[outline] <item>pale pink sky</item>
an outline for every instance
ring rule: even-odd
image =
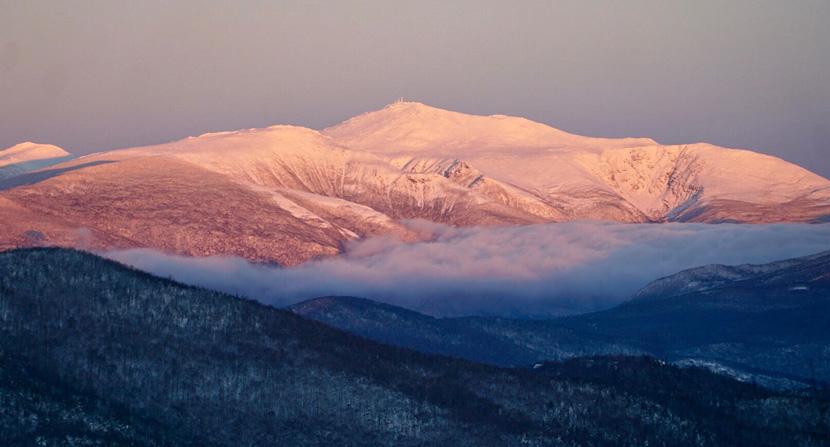
[[[830,177],[830,2],[825,0],[773,1],[477,1],[201,1],[92,1],[73,2],[0,0],[0,148],[25,140],[57,144],[77,153],[166,141],[207,131],[290,123],[320,128],[402,97],[469,113],[522,115],[572,132],[601,136],[649,136],[666,143],[706,141],[725,146],[746,147],[781,156]]]

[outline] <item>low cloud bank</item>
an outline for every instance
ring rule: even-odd
[[[428,240],[407,244],[387,236],[352,242],[342,256],[308,263],[292,268],[278,268],[254,264],[235,257],[194,258],[169,255],[146,249],[107,252],[106,256],[149,272],[181,281],[248,297],[278,306],[326,295],[347,295],[364,297],[399,305],[435,315],[488,315],[535,316],[584,312],[609,307],[626,299],[650,281],[688,268],[715,263],[727,264],[762,263],[830,250],[830,225],[740,225],[670,224],[638,225],[599,223],[565,223],[503,228],[453,228],[414,220],[407,223]]]

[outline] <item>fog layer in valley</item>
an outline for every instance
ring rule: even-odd
[[[538,316],[578,313],[610,307],[625,300],[648,282],[684,269],[712,263],[730,264],[759,263],[806,255],[830,249],[830,224],[735,225],[677,224],[643,225],[599,223],[563,223],[504,228],[454,228],[421,221],[408,221],[407,225],[422,235],[422,242],[406,243],[390,237],[371,238],[350,243],[342,256],[313,261],[291,269],[252,263],[236,257],[193,258],[169,255],[145,248],[107,252],[106,256],[149,272],[183,282],[245,296],[278,306],[324,295],[353,295],[388,302],[435,315],[479,315]]]

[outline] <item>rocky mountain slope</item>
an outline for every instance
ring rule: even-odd
[[[761,154],[706,145],[663,146],[644,138],[603,139],[574,135],[521,118],[501,116],[476,116],[441,110],[417,103],[395,103],[320,132],[292,125],[205,134],[165,144],[97,153],[30,172],[22,170],[0,182],[0,248],[43,245],[101,248],[149,247],[186,255],[239,255],[251,260],[293,265],[318,257],[336,254],[351,240],[385,233],[407,240],[418,237],[399,223],[400,219],[420,219],[460,226],[511,225],[591,219],[625,222],[695,221],[700,222],[822,222],[830,215],[830,182],[797,166]],[[7,150],[8,160],[19,160],[18,152],[47,156],[64,154],[58,148],[26,145]]]
[[[322,131],[344,145],[395,159],[407,166],[431,166],[437,163],[464,164],[478,171],[479,184],[485,180],[506,184],[532,195],[537,201],[558,209],[568,219],[595,219],[625,221],[769,222],[794,220],[809,221],[827,216],[830,185],[826,179],[780,159],[744,150],[727,149],[706,144],[664,146],[646,138],[607,139],[578,136],[521,118],[502,116],[473,116],[443,110],[412,102],[399,102]]]
[[[777,393],[714,375],[699,368],[679,369],[646,358],[596,358],[532,369],[502,369],[380,345],[267,306],[157,278],[84,253],[57,249],[11,250],[0,256],[0,443],[12,445],[296,445],[453,445],[466,446],[723,445],[823,445],[830,435],[826,400],[820,395]]]
[[[449,355],[504,366],[528,365],[545,360],[559,360],[583,355],[648,353],[666,359],[717,368],[743,378],[774,386],[805,386],[817,381],[830,383],[830,331],[830,252],[818,255],[755,266],[709,266],[682,272],[649,284],[630,301],[606,311],[548,320],[521,320],[482,317],[437,319],[390,305],[350,297],[327,297],[310,300],[290,307],[296,313],[375,340],[428,352]]]

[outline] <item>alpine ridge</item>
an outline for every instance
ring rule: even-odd
[[[101,249],[146,247],[189,256],[234,255],[257,261],[295,265],[314,258],[335,255],[351,240],[389,234],[407,241],[419,237],[400,222],[415,218],[457,226],[512,225],[580,220],[628,222],[822,222],[830,219],[830,181],[772,156],[700,143],[665,146],[647,138],[595,138],[571,134],[524,118],[501,116],[477,116],[444,110],[413,102],[398,102],[320,131],[290,125],[203,134],[164,144],[108,151],[15,172],[0,183],[0,248],[53,245]],[[51,160],[66,153],[53,146],[37,146]]]
[[[626,221],[765,222],[794,220],[809,221],[826,217],[830,195],[830,183],[820,176],[777,158],[745,150],[729,149],[703,143],[664,146],[648,138],[630,138],[610,139],[579,136],[521,118],[502,116],[475,116],[447,111],[412,102],[398,102],[378,111],[365,114],[323,131],[345,145],[388,157],[405,159],[408,166],[429,165],[440,159],[453,158],[477,169],[482,180],[488,178],[531,193],[540,201],[562,209],[566,220],[592,219]]]
[[[434,318],[408,309],[354,297],[320,297],[289,306],[295,313],[374,340],[426,352],[459,357],[504,366],[529,366],[541,361],[589,355],[633,355],[645,353],[679,364],[702,366],[746,380],[773,387],[803,387],[830,382],[830,352],[826,348],[830,339],[826,329],[830,324],[830,251],[814,255],[757,265],[710,265],[691,269],[651,282],[626,302],[603,311],[549,319],[514,319],[499,317]]]

